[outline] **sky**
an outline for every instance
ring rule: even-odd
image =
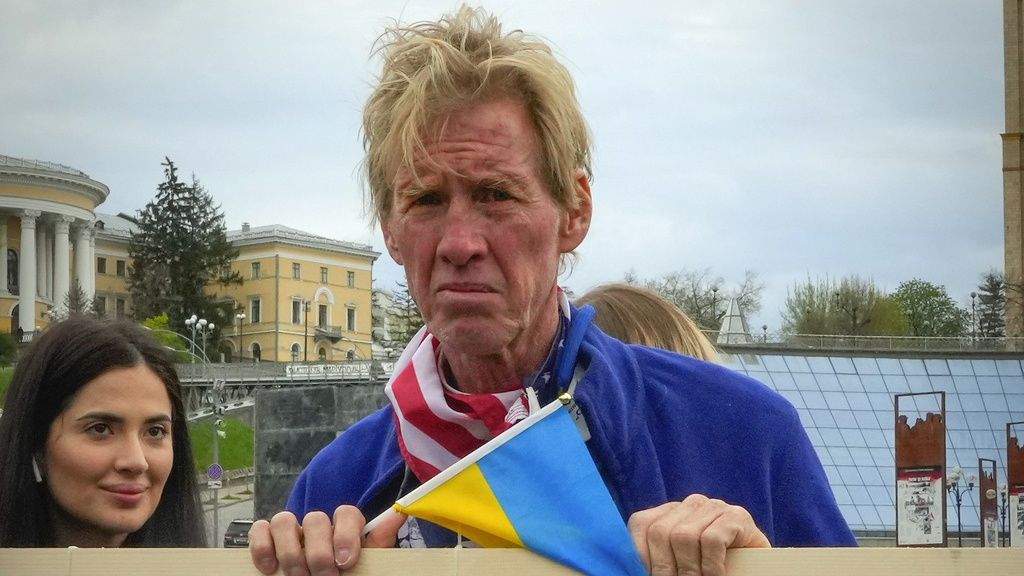
[[[983,272],[1003,266],[1001,147],[1003,100],[1002,2],[995,0],[771,0],[565,1],[501,0],[482,3],[510,29],[518,28],[545,38],[575,77],[583,110],[595,137],[594,220],[571,274],[559,280],[577,293],[633,272],[641,278],[655,278],[679,269],[711,269],[729,291],[752,269],[765,284],[762,311],[748,319],[752,327],[777,331],[788,288],[809,278],[860,275],[891,291],[901,282],[916,277],[944,286],[966,308]],[[278,223],[328,237],[371,245],[382,254],[374,269],[376,285],[390,289],[404,274],[386,253],[380,232],[368,225],[361,174],[360,112],[379,67],[370,50],[388,23],[434,19],[459,5],[448,1],[94,0],[0,0],[0,154],[66,164],[109,186],[110,196],[98,211],[134,213],[154,197],[166,155],[186,174],[194,173],[224,209],[228,229]]]

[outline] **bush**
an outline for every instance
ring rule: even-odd
[[[8,333],[0,333],[0,367],[5,367],[10,366],[16,361],[18,350],[18,344],[15,335]]]
[[[4,367],[0,369],[0,408],[2,408],[5,402],[8,389],[12,379],[14,368],[12,367]]]

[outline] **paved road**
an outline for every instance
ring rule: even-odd
[[[203,491],[202,498],[206,524],[208,542],[213,546],[222,547],[224,534],[230,522],[235,519],[249,519],[253,518],[254,505],[253,496],[249,494],[241,494],[247,489],[244,484],[226,489],[218,490],[219,496],[217,515],[217,534],[214,534],[214,516],[213,491]],[[238,499],[224,500],[226,495],[230,495]]]

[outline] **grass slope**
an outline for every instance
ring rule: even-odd
[[[246,423],[236,419],[224,418],[224,430],[226,437],[220,438],[218,444],[219,460],[220,464],[225,470],[229,470],[254,466],[254,430]],[[190,427],[190,434],[197,472],[204,473],[213,461],[213,428],[211,420],[205,420]]]

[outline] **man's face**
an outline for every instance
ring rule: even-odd
[[[409,288],[432,333],[452,351],[478,355],[494,354],[534,346],[548,347],[551,341],[533,342],[555,323],[557,271],[561,253],[573,250],[585,237],[590,221],[590,192],[585,176],[577,178],[580,207],[567,212],[555,205],[545,179],[540,174],[540,150],[531,119],[521,101],[501,99],[487,101],[455,112],[449,117],[442,138],[429,140],[425,150],[430,161],[417,164],[418,182],[405,167],[396,172],[392,213],[381,223],[391,257],[406,268]]]

